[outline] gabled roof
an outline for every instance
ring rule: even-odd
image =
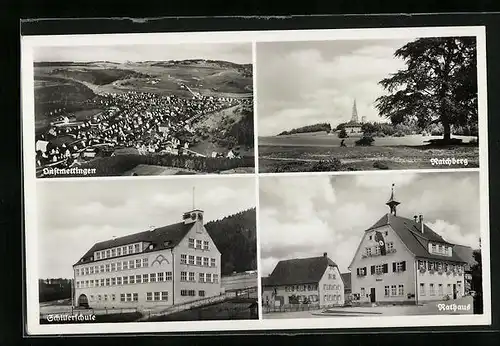
[[[351,289],[351,274],[350,272],[348,273],[341,273],[341,277],[343,281],[344,285],[344,289]]]
[[[173,248],[179,244],[193,226],[195,224],[186,224],[183,222],[178,223],[158,228],[151,230],[133,234],[97,243],[92,246],[81,258],[76,264],[86,263],[89,262],[90,257],[93,257],[94,252],[111,248],[142,242],[146,242],[153,245],[153,249],[146,249],[142,252],[147,252],[156,251],[164,249]]]
[[[459,257],[463,259],[464,261],[465,262],[471,266],[475,265],[478,263],[477,262],[474,258],[473,252],[475,251],[471,248],[472,247],[460,245],[456,245],[455,244],[454,249]]]
[[[420,223],[414,221],[414,220],[394,215],[387,213],[366,231],[369,231],[388,225],[393,229],[411,253],[417,257],[422,258],[426,258],[459,262],[465,262],[456,252],[454,248],[451,257],[432,254],[428,252],[428,241],[448,245],[454,247],[454,245],[446,241],[431,229],[424,223],[424,233],[421,232]]]
[[[318,283],[324,274],[328,266],[338,267],[332,260],[325,256],[297,259],[279,261],[272,273],[266,279],[262,281],[262,284],[266,286],[277,286],[297,284],[307,284]]]

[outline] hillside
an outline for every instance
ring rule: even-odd
[[[331,125],[328,123],[319,123],[317,124],[309,125],[293,129],[288,131],[284,131],[278,134],[278,136],[295,134],[302,133],[318,132],[325,131],[330,132],[331,130]]]
[[[257,269],[256,246],[256,210],[253,208],[224,218],[220,220],[209,222],[205,226],[222,255],[221,261],[222,266],[221,275],[228,275],[235,271],[240,272]]]

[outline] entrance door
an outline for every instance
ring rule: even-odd
[[[457,291],[456,284],[453,284],[453,299],[457,299]]]
[[[89,307],[88,300],[87,296],[85,294],[81,294],[78,299],[78,305],[79,307],[83,307],[87,308]]]
[[[370,300],[373,304],[376,301],[375,288],[371,288],[370,296]]]

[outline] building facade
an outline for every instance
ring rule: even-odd
[[[145,309],[162,305],[174,305],[221,294],[220,274],[221,270],[221,254],[205,228],[203,222],[203,210],[194,210],[183,214],[183,222],[102,242],[95,244],[73,267],[74,271],[75,291],[73,305],[81,307],[88,307],[98,309],[131,308]]]
[[[390,213],[386,214],[365,232],[349,268],[351,272],[352,299],[354,303],[401,304],[418,304],[424,302],[459,298],[464,295],[464,270],[465,262],[454,249],[455,245],[447,242],[425,224],[422,216],[411,219],[397,216],[396,211],[397,207],[400,203],[394,200],[394,189],[387,204],[390,209]]]
[[[344,305],[344,284],[338,266],[325,254],[321,257],[316,257],[300,259],[285,260],[278,263],[269,277],[263,278],[262,283],[262,304],[265,306],[284,306],[292,304],[308,304],[317,305],[321,307],[336,306],[340,306]]]

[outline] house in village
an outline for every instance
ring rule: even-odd
[[[390,212],[384,215],[374,224],[365,231],[350,265],[352,293],[353,302],[361,304],[417,304],[429,301],[461,298],[465,293],[465,280],[464,271],[467,261],[460,256],[457,245],[448,242],[424,223],[423,215],[416,216],[412,219],[396,215],[397,207],[400,203],[394,198],[394,184],[390,198],[386,205],[390,208]]]
[[[270,275],[262,279],[262,304],[265,306],[284,306],[292,304],[310,304],[317,305],[321,307],[338,306],[344,305],[344,284],[338,266],[324,252],[323,256],[297,259],[283,260],[278,263]]]

